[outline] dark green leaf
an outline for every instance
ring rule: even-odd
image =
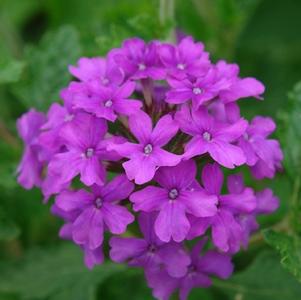
[[[28,65],[26,77],[24,81],[15,87],[15,94],[20,98],[27,107],[34,107],[40,110],[47,110],[50,104],[58,100],[60,89],[67,85],[67,84],[70,79],[70,75],[67,68],[69,64],[74,64],[81,54],[78,34],[75,28],[68,26],[64,26],[56,32],[47,34],[43,38],[39,46],[27,48],[25,60],[26,60]]]
[[[220,288],[230,296],[230,299],[253,300],[295,300],[300,298],[301,292],[301,286],[295,278],[285,270],[281,266],[278,261],[278,257],[272,252],[269,251],[260,253],[250,267],[246,270],[233,276],[232,278],[226,281],[216,281],[215,285]]]
[[[301,82],[296,85],[294,89],[289,95],[291,103],[291,108],[286,120],[287,124],[286,134],[284,141],[284,145],[285,160],[284,160],[287,172],[289,173],[293,180],[301,176]]]
[[[281,264],[297,278],[301,283],[301,242],[300,238],[295,236],[293,237],[283,233],[278,233],[271,230],[265,230],[264,233],[265,240],[280,253],[281,257]]]
[[[8,83],[17,82],[19,79],[23,70],[25,65],[24,62],[19,61],[15,60],[9,59],[10,60],[0,61],[0,84],[4,84]]]
[[[7,240],[11,240],[15,238],[20,234],[20,230],[19,229],[13,221],[7,215],[5,211],[4,212],[0,206],[0,241]]]
[[[81,251],[73,245],[64,245],[59,248],[46,251],[32,251],[18,264],[6,267],[1,271],[0,278],[0,292],[13,293],[17,294],[23,299],[44,299],[50,297],[50,299],[79,300],[96,300],[96,286],[110,276],[124,270],[124,266],[115,264],[109,262],[95,268],[91,271],[86,268],[83,263],[83,256]]]

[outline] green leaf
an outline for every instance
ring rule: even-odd
[[[5,211],[4,212],[0,206],[0,241],[6,241],[11,240],[15,238],[20,234],[20,230],[12,220],[7,215]]]
[[[293,300],[300,299],[301,291],[301,286],[295,278],[285,270],[281,266],[278,261],[278,257],[273,252],[267,251],[259,254],[249,268],[235,275],[227,281],[215,281],[215,286],[220,288],[229,295],[229,299],[254,300]]]
[[[301,242],[300,238],[295,236],[293,237],[283,233],[278,233],[271,230],[265,230],[264,233],[265,240],[280,253],[281,257],[281,265],[289,271],[301,282]]]
[[[79,248],[72,245],[67,244],[55,249],[49,250],[31,251],[20,263],[8,266],[1,270],[0,279],[0,293],[13,293],[21,297],[21,299],[41,299],[84,300],[96,300],[96,286],[110,276],[124,270],[124,266],[108,262],[96,267],[91,271],[86,268],[83,263],[83,255]]]
[[[56,32],[46,34],[40,43],[38,47],[28,47],[25,54],[25,59],[27,62],[27,77],[18,85],[14,89],[15,93],[23,102],[28,107],[34,107],[43,111],[47,110],[50,104],[58,100],[60,89],[66,86],[71,77],[68,71],[67,65],[74,64],[79,57],[81,52],[80,48],[79,37],[76,29],[70,26],[64,26]]]
[[[289,114],[287,117],[287,124],[286,135],[284,141],[284,161],[286,170],[289,174],[293,180],[301,176],[301,81],[295,87],[293,91],[289,94],[289,98],[291,103],[291,109]]]
[[[0,61],[0,84],[4,84],[9,83],[16,82],[19,80],[23,70],[25,66],[24,62],[11,59],[3,61]]]

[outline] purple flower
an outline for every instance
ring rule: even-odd
[[[95,250],[101,246],[103,241],[103,233],[106,228],[111,232],[115,234],[120,234],[125,232],[127,225],[134,221],[133,215],[129,213],[126,207],[119,205],[120,201],[127,198],[134,188],[133,184],[129,182],[125,175],[119,175],[110,182],[103,186],[92,186],[92,194],[82,189],[77,191],[62,191],[56,198],[55,204],[58,209],[68,214],[75,214],[77,217],[72,222],[71,230],[72,238],[76,244],[84,246],[91,250]]]
[[[38,141],[38,137],[40,133],[41,128],[46,121],[46,118],[44,114],[31,109],[30,111],[20,117],[17,122],[17,127],[19,135],[22,139],[25,147],[22,158],[17,170],[18,176],[18,183],[26,189],[30,189],[35,186],[40,186],[42,181],[41,176],[43,166],[42,162],[41,157],[42,148]]]
[[[129,200],[134,203],[133,207],[135,211],[143,211],[147,212],[156,211],[160,211],[154,225],[155,231],[160,240],[168,243],[171,239],[177,242],[183,241],[189,232],[190,224],[186,214],[191,214],[197,217],[207,217],[215,215],[217,211],[216,204],[217,200],[216,196],[209,196],[202,191],[194,189],[196,173],[197,172],[195,163],[192,161],[185,161],[174,167],[168,167],[160,168],[153,179],[162,187],[149,186],[132,194]]]
[[[124,79],[124,75],[122,71],[114,62],[114,60],[109,55],[107,59],[99,57],[91,58],[86,58],[84,57],[79,59],[77,67],[69,66],[69,70],[72,75],[84,82],[96,81],[100,83],[105,86],[110,85],[120,85]]]
[[[243,230],[242,243],[245,249],[248,247],[249,238],[251,234],[259,228],[259,224],[257,223],[256,218],[258,215],[267,214],[274,212],[279,206],[279,202],[278,198],[274,196],[272,190],[267,188],[262,191],[255,193],[256,201],[256,208],[252,213],[244,214],[239,215],[237,219]],[[228,177],[228,186],[230,193],[235,194],[242,194],[245,188],[243,181],[242,175],[232,175]]]
[[[281,162],[283,159],[283,155],[278,141],[273,139],[268,139],[268,136],[276,129],[276,125],[271,118],[256,116],[251,122],[245,133],[239,140],[239,145],[243,150],[247,159],[246,163],[251,167],[252,173],[257,179],[261,179],[265,177],[272,178],[274,177],[276,170],[281,168]]]
[[[232,124],[226,124],[216,121],[213,116],[209,115],[205,109],[201,109],[197,111],[190,110],[188,106],[183,106],[181,111],[177,112],[175,118],[179,124],[182,131],[194,137],[186,144],[184,157],[189,158],[207,153],[218,163],[228,168],[234,168],[236,164],[238,166],[245,163],[245,157],[243,151],[237,146],[232,144],[245,132],[248,122],[241,118],[236,122]]]
[[[178,130],[178,127],[170,115],[164,115],[157,123],[153,130],[152,127],[152,122],[149,116],[141,110],[140,112],[135,115],[130,116],[129,121],[130,130],[137,139],[139,143],[137,144],[128,142],[121,144],[111,144],[108,146],[108,150],[114,150],[123,157],[129,158],[129,160],[122,164],[126,172],[127,176],[130,180],[134,179],[136,184],[143,184],[149,181],[153,178],[158,167],[165,166],[173,166],[179,163],[181,156],[173,154],[161,148],[168,143]]]
[[[114,50],[110,53],[115,61],[124,71],[131,79],[140,79],[151,78],[157,80],[163,79],[165,75],[165,71],[161,67],[159,58],[157,53],[158,51],[158,42],[152,42],[147,44],[142,40],[138,38],[129,39],[124,41],[123,45],[121,49]]]
[[[103,87],[98,83],[94,82],[93,84],[90,84],[90,89],[88,93],[82,94],[74,97],[73,102],[75,108],[80,108],[90,113],[94,113],[98,117],[106,119],[113,122],[116,120],[118,114],[129,116],[133,114],[137,113],[142,106],[142,102],[138,100],[127,99],[135,90],[135,82],[127,82],[118,88],[114,87]]]
[[[200,77],[196,78],[192,76],[182,80],[170,78],[168,80],[171,89],[166,95],[166,102],[173,104],[180,104],[185,103],[191,100],[194,109],[197,109],[206,102],[216,97],[221,89],[222,89],[226,86],[223,79],[218,80],[216,71],[214,68],[210,68],[206,74]]]
[[[39,142],[50,151],[54,153],[60,150],[61,145],[62,147],[63,142],[59,134],[61,129],[67,124],[73,120],[75,114],[71,107],[67,105],[63,106],[57,103],[51,104],[51,106],[47,114],[47,121],[42,127],[42,131],[39,137]]]
[[[179,289],[180,300],[184,300],[187,299],[191,290],[196,287],[208,287],[212,284],[210,276],[216,276],[222,279],[227,279],[233,273],[233,266],[231,262],[231,258],[214,250],[210,250],[201,256],[200,253],[207,239],[198,242],[193,248],[191,252],[191,262],[186,275],[179,279],[173,278],[164,270],[146,271],[146,277],[149,285],[153,290],[154,297],[161,300],[168,300],[175,289]]]
[[[161,264],[165,268],[170,276],[177,277],[181,277],[185,275],[187,271],[187,267],[190,263],[190,259],[186,252],[183,250],[182,245],[174,242],[166,243],[163,242],[158,239],[154,232],[154,223],[156,215],[152,213],[141,213],[138,218],[140,229],[143,234],[143,238],[123,238],[115,237],[111,238],[110,243],[111,249],[110,256],[113,261],[121,263],[121,262],[128,261],[130,266],[138,266],[148,270],[160,268]]]
[[[194,76],[201,76],[205,74],[208,70],[210,66],[209,54],[206,52],[204,52],[204,46],[201,42],[195,43],[192,37],[184,37],[177,46],[169,44],[162,44],[159,49],[159,53],[161,60],[163,64],[168,70],[168,74],[174,77],[184,79],[188,74]]]
[[[107,127],[105,121],[94,117],[85,113],[78,113],[72,122],[69,123],[61,129],[60,136],[63,140],[67,151],[54,155],[48,166],[48,175],[58,175],[60,183],[68,183],[76,176],[80,174],[81,176],[81,181],[88,186],[95,184],[103,185],[105,175],[105,170],[100,161],[101,160],[110,159],[111,155],[107,152],[104,137],[107,131]]]
[[[219,96],[225,104],[227,103],[235,101],[241,98],[253,97],[261,99],[260,95],[264,93],[265,89],[264,85],[259,81],[254,78],[250,77],[242,79],[238,77],[239,69],[238,65],[234,64],[228,64],[222,60],[217,62],[216,67],[219,79],[227,80],[228,85],[226,85],[220,90]]]
[[[236,218],[239,214],[248,214],[253,212],[256,208],[256,199],[253,190],[250,188],[245,188],[238,193],[231,193],[235,187],[232,186],[233,182],[231,181],[228,182],[228,188],[231,194],[221,195],[221,191],[223,183],[223,174],[218,164],[214,163],[215,164],[207,164],[202,171],[202,180],[205,190],[208,194],[218,196],[218,209],[215,216],[208,218],[192,218],[192,223],[188,238],[190,239],[203,234],[210,226],[212,230],[212,237],[214,245],[224,252],[229,252],[234,253],[238,251],[243,238],[243,230]]]

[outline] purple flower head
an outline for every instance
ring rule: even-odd
[[[162,44],[159,49],[159,53],[161,60],[163,64],[167,69],[168,75],[181,79],[187,77],[187,74],[197,77],[198,76],[203,76],[207,72],[211,65],[210,66],[209,54],[206,52],[204,52],[204,46],[201,42],[195,43],[191,37],[185,37],[176,46],[168,44]]]
[[[134,203],[133,207],[135,211],[146,211],[144,212],[160,211],[154,225],[155,232],[159,239],[165,242],[172,240],[179,242],[183,241],[186,237],[190,228],[190,224],[186,214],[191,214],[197,217],[207,217],[215,215],[217,211],[216,205],[217,199],[215,196],[209,196],[203,192],[194,188],[196,173],[196,164],[192,161],[185,161],[174,167],[165,167],[158,170],[154,179],[161,187],[149,186],[141,190],[134,193],[130,196],[130,200]]]
[[[38,141],[38,138],[42,127],[46,120],[46,118],[44,114],[31,109],[30,111],[20,117],[17,122],[17,127],[19,135],[22,139],[25,147],[22,158],[17,170],[18,176],[18,183],[26,189],[30,189],[35,186],[40,186],[42,182],[41,176],[43,165],[41,159],[42,154],[43,150],[41,146]]]
[[[231,258],[228,255],[222,254],[214,250],[210,250],[201,256],[200,254],[206,241],[206,239],[198,242],[193,248],[190,255],[191,259],[191,263],[188,268],[186,275],[180,278],[173,278],[164,270],[146,271],[146,277],[149,285],[153,290],[153,294],[157,299],[164,300],[168,300],[171,294],[177,289],[179,289],[180,300],[186,300],[191,290],[196,287],[209,287],[211,284],[210,276],[216,276],[222,279],[227,279],[233,273],[233,266],[231,262]]]
[[[135,90],[135,82],[127,82],[118,88],[114,87],[104,87],[95,82],[89,85],[90,89],[85,93],[74,97],[73,103],[75,108],[82,109],[89,113],[94,113],[97,117],[105,119],[114,122],[117,118],[117,114],[129,116],[133,114],[137,113],[142,106],[142,102],[138,100],[127,99]]]
[[[112,260],[120,263],[125,261],[129,261],[129,265],[142,267],[146,270],[154,270],[163,266],[172,277],[181,277],[185,275],[187,271],[187,267],[190,263],[190,258],[184,250],[181,244],[173,242],[165,243],[158,239],[154,232],[154,222],[157,214],[149,213],[151,214],[141,213],[138,219],[143,238],[127,238],[115,237],[111,238],[110,243],[111,248],[110,255]]]
[[[147,44],[142,40],[138,38],[129,39],[123,42],[123,47],[120,49],[114,50],[110,53],[115,61],[131,79],[140,79],[151,78],[155,80],[159,80],[164,78],[165,72],[161,67],[159,58],[158,53],[158,42],[152,42]]]
[[[108,146],[108,150],[115,150],[120,155],[129,159],[128,161],[122,164],[129,179],[134,180],[136,184],[143,184],[149,181],[153,178],[158,167],[165,166],[173,166],[178,164],[181,160],[181,156],[173,154],[161,148],[167,144],[178,131],[178,127],[170,115],[163,116],[157,123],[153,129],[152,126],[152,122],[149,116],[142,111],[134,115],[130,116],[129,121],[130,130],[138,141],[137,144],[128,142],[121,144],[111,144]]]
[[[245,165],[244,172],[249,170],[255,179],[272,178],[281,167],[283,155],[278,141],[270,137],[276,127],[272,119],[257,116],[250,122],[244,119],[239,106],[240,99],[250,97],[261,99],[265,88],[261,82],[252,77],[240,78],[238,64],[229,64],[222,60],[215,63],[211,62],[203,44],[186,35],[176,45],[158,41],[145,42],[137,37],[124,41],[120,48],[113,49],[104,57],[80,58],[75,66],[68,66],[74,78],[60,93],[61,103],[53,103],[45,115],[32,109],[17,121],[18,132],[24,142],[24,153],[18,169],[18,182],[26,188],[41,187],[45,202],[55,195],[55,202],[51,207],[51,213],[65,221],[58,234],[61,238],[74,242],[83,252],[85,265],[90,269],[106,260],[103,246],[109,242],[111,260],[131,266],[143,268],[149,285],[153,290],[154,297],[164,300],[170,299],[171,294],[179,290],[181,300],[187,299],[192,288],[210,286],[212,275],[225,279],[232,273],[231,256],[242,247],[247,248],[251,234],[260,227],[256,219],[259,215],[272,213],[279,205],[278,199],[269,188],[256,192],[244,185],[242,176],[232,169]],[[201,251],[207,241],[218,250]],[[226,191],[222,191],[224,173],[228,174]],[[106,183],[107,174],[112,180]],[[138,224],[141,234],[137,233]]]
[[[85,82],[95,81],[105,86],[112,85],[120,85],[124,79],[124,75],[121,69],[114,62],[112,57],[108,56],[107,59],[99,57],[91,58],[86,58],[84,57],[79,59],[77,67],[69,66],[69,70],[72,75],[82,81]]]
[[[84,246],[91,250],[94,250],[101,246],[103,241],[103,232],[106,229],[115,234],[120,234],[125,232],[127,225],[133,222],[134,218],[124,206],[119,205],[119,201],[126,199],[133,190],[133,184],[129,182],[125,175],[121,175],[116,177],[110,182],[103,186],[92,186],[92,193],[86,191],[82,189],[77,191],[64,191],[57,196],[55,203],[56,207],[67,214],[74,214],[78,216],[72,220],[72,225],[71,230],[72,238],[76,244]]]
[[[245,156],[242,150],[237,146],[233,144],[245,131],[247,126],[247,121],[241,118],[236,122],[232,124],[224,124],[217,121],[204,109],[201,109],[197,111],[190,110],[188,106],[183,106],[181,111],[177,112],[175,118],[179,124],[181,130],[187,134],[192,136],[192,139],[186,144],[184,158],[190,158],[207,153],[218,163],[228,168],[234,168],[236,164],[238,166],[245,163]]]

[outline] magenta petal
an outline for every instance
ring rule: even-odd
[[[102,250],[102,248],[100,247],[92,250],[90,249],[86,246],[84,246],[84,261],[86,266],[90,269],[91,269],[96,265],[102,264],[104,260],[104,256]]]
[[[279,206],[279,199],[275,196],[273,195],[273,191],[270,189],[267,188],[262,191],[257,193],[256,192],[256,196],[258,204],[256,211],[256,213],[263,214],[268,214],[276,210]]]
[[[66,153],[62,153],[56,154],[50,162],[48,166],[48,171],[49,175],[56,175],[58,176],[61,183],[65,183],[70,181],[71,180],[80,173],[80,167],[81,169],[83,163],[83,159],[78,152],[64,152]]]
[[[99,247],[102,243],[103,239],[103,220],[101,212],[92,206],[84,210],[81,215],[77,218],[73,224],[73,230],[72,235],[75,242],[80,245],[87,245],[91,249],[95,249]]]
[[[181,161],[177,166],[171,167],[161,167],[156,173],[154,178],[159,184],[167,189],[171,189],[176,187],[185,189],[191,185],[195,179],[197,171],[195,162],[193,160]]]
[[[107,184],[102,188],[101,195],[104,201],[112,202],[113,201],[119,201],[125,199],[130,195],[134,188],[134,184],[128,180],[126,176],[123,174],[119,175],[114,178]]]
[[[156,169],[156,165],[152,158],[150,157],[144,156],[140,156],[142,157],[133,158],[130,160],[122,164],[125,170],[127,176],[129,180],[135,180],[136,185],[137,184],[143,184],[149,181],[154,177]]]
[[[245,186],[244,185],[243,178],[242,174],[238,174],[236,175],[232,175],[228,176],[227,181],[227,185],[228,189],[231,194],[239,194],[243,192]]]
[[[136,238],[124,238],[114,237],[110,239],[110,248],[111,246],[110,255],[111,259],[115,262],[116,262],[120,263],[132,258],[142,255],[147,249],[147,245],[148,245],[145,240]]]
[[[141,111],[136,114],[131,116],[129,119],[129,126],[131,131],[138,140],[141,143],[145,143],[149,142],[149,139],[151,135],[152,129],[152,123],[150,118],[145,112]]]
[[[185,148],[185,152],[183,156],[184,159],[188,159],[196,156],[199,155],[203,154],[207,152],[209,148],[208,143],[207,143],[199,136],[195,136],[186,144]]]
[[[103,184],[105,180],[105,170],[104,168],[97,157],[93,156],[93,157],[87,159],[83,157],[84,161],[82,164],[81,171],[81,176],[80,178],[83,183],[89,186],[93,185],[94,184],[103,185]]]
[[[212,223],[212,219],[214,218],[198,218],[193,216],[189,216],[189,219],[191,226],[190,230],[187,236],[187,240],[191,240],[195,238],[204,234],[211,225]]]
[[[223,208],[227,208],[233,212],[240,213],[250,213],[254,211],[257,205],[256,198],[252,189],[250,188],[245,188],[242,193],[238,194],[221,195],[219,199],[220,199],[220,204]]]
[[[158,250],[158,254],[160,257],[165,266],[168,273],[173,277],[179,278],[184,276],[187,272],[188,267],[191,262],[191,260],[189,256],[183,249],[179,244],[174,243],[170,243],[165,245]]]
[[[178,201],[181,201],[186,207],[186,211],[191,214],[197,217],[210,217],[216,214],[217,210],[216,204],[218,199],[215,195],[206,195],[205,193],[197,191],[185,191],[187,192],[182,192]]]
[[[214,222],[212,225],[212,237],[214,245],[220,249],[221,251],[235,253],[239,250],[243,238],[243,234],[242,229],[238,222],[234,219],[233,215],[225,210],[224,210],[214,217]]]
[[[111,204],[106,202],[107,203],[103,203],[101,211],[102,211],[103,217],[105,223],[109,229],[113,234],[120,234],[125,232],[128,225],[134,221],[134,217],[127,209],[127,208],[120,205]]]
[[[177,155],[160,148],[157,148],[157,147],[153,150],[152,155],[152,159],[158,167],[161,166],[174,166],[178,164],[182,159],[182,155]]]
[[[202,171],[202,181],[205,188],[208,193],[216,195],[219,195],[221,191],[223,183],[224,177],[223,179],[223,174],[221,169],[217,163],[212,163],[214,164],[209,164],[205,165]]]
[[[141,152],[142,154],[143,148],[140,144],[136,144],[127,142],[123,143],[108,143],[107,150],[110,151],[115,151],[120,155],[123,157],[127,157],[128,158],[132,157],[134,153]]]
[[[61,209],[68,212],[73,210],[80,209],[91,203],[93,199],[93,195],[92,195],[85,190],[79,190],[75,192],[67,191],[62,192],[56,197],[55,202],[56,206]]]
[[[216,252],[211,250],[212,251],[208,251],[205,255],[201,257],[199,262],[198,265],[198,269],[207,274],[214,275],[215,275],[223,279],[226,279],[230,277],[233,271],[233,265],[231,262],[231,257],[227,255]]]
[[[166,115],[160,119],[159,120],[156,125],[152,133],[151,138],[152,142],[157,146],[161,147],[168,143],[172,137],[176,134],[178,130],[178,126],[175,121],[174,121],[170,115]]]
[[[246,162],[246,158],[241,148],[238,147],[233,145],[219,140],[215,140],[215,141],[211,143],[209,148],[208,151],[212,158],[217,162],[223,166],[232,169],[236,166],[240,166]]]
[[[172,239],[177,242],[183,241],[187,235],[190,228],[190,224],[185,214],[185,206],[177,201],[168,202],[162,207],[158,216],[155,222],[155,231],[160,240],[165,241],[163,242],[168,242]]]
[[[157,187],[151,186],[149,186],[139,191],[133,193],[130,197],[130,201],[134,203],[133,207],[135,211],[141,211],[150,212],[156,210],[157,210],[161,207],[164,202],[168,200],[168,192],[164,189]]]

